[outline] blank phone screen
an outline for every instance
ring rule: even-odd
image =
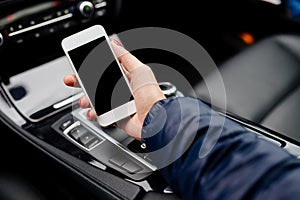
[[[82,85],[85,89],[95,109],[98,116],[103,114],[111,110],[128,102],[132,97],[131,93],[125,80],[122,74],[121,70],[114,57],[105,37],[104,36],[99,38],[74,49],[68,52],[73,64],[76,69],[82,83]]]

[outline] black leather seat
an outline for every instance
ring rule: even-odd
[[[228,111],[265,126],[299,141],[300,143],[300,133],[299,129],[300,123],[300,37],[295,35],[278,35],[262,41],[252,46],[228,61],[220,68],[220,72],[224,81],[227,98],[227,109]],[[206,86],[203,81],[195,87],[198,97],[210,103],[210,96],[206,88]],[[215,71],[208,76],[207,81],[214,81],[217,77]],[[218,105],[222,100],[221,93],[214,92],[214,97],[219,100]],[[220,88],[209,88],[218,92]]]

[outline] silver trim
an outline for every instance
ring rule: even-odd
[[[169,82],[162,82],[158,83],[159,85],[160,86],[166,86],[168,87],[169,85],[170,89],[164,90],[162,90],[163,94],[166,95],[172,95],[176,94],[177,89],[176,86]]]
[[[97,9],[104,7],[107,5],[107,2],[102,2],[95,5],[96,10]]]
[[[104,138],[116,146],[121,150],[137,160],[146,166],[153,171],[156,171],[158,168],[145,160],[136,154],[132,152],[129,150],[116,140],[107,134],[99,127],[94,125],[92,121],[88,121],[85,117],[86,110],[87,109],[83,110],[78,109],[78,110],[72,112],[72,115],[79,120],[83,120],[81,121],[85,126],[85,127],[90,129],[99,136]],[[74,114],[77,113],[79,114]]]
[[[2,46],[4,39],[2,34],[0,32],[0,46]]]
[[[81,125],[80,121],[77,121],[75,122],[63,131],[64,134],[66,135],[75,128],[80,126]]]
[[[94,7],[92,3],[88,1],[85,1],[81,3],[79,7],[79,10],[81,14],[85,17],[87,17],[91,16],[94,12]],[[92,13],[90,15],[85,13],[84,11],[84,7],[86,6],[88,6],[92,9]]]
[[[265,130],[258,127],[254,125],[247,123],[235,118],[220,112],[217,112],[221,115],[228,118],[245,126],[246,126],[250,127],[248,128],[247,129],[256,134],[261,136],[268,137],[272,140],[273,140],[272,137],[278,140],[277,142],[282,141],[286,143],[290,143],[289,142],[277,136],[270,133]],[[263,134],[259,133],[258,131],[263,132],[261,133],[265,133]],[[281,148],[283,148],[286,146],[281,146]]]
[[[64,20],[72,17],[74,15],[71,13],[64,15],[60,17],[55,18],[51,20],[40,23],[33,26],[28,27],[21,30],[10,33],[8,36],[12,37],[13,36],[32,30],[48,25]]]
[[[173,194],[174,193],[171,187],[169,186],[167,186],[164,190],[163,192],[166,194]]]
[[[81,98],[84,94],[82,92],[80,93],[75,95],[60,102],[53,105],[53,108],[58,109],[67,105]]]
[[[68,133],[70,133],[73,129],[78,127],[82,125],[81,124],[80,121],[77,121],[75,122],[63,131],[63,136],[72,143],[80,148],[81,148],[86,151],[88,152],[92,150],[101,144],[105,141],[105,139],[96,134],[93,134],[94,136],[100,140],[97,144],[90,148],[90,149],[81,144],[77,141],[72,138]],[[85,128],[89,131],[94,132],[88,128],[89,127],[84,126],[84,128]]]
[[[276,145],[280,147],[282,147],[282,144],[279,142],[273,139],[269,138],[266,136],[262,135],[258,135],[258,138],[261,138],[271,142]],[[256,132],[255,132],[253,133],[260,134]],[[252,130],[251,132],[253,132]]]
[[[276,5],[279,5],[283,2],[280,0],[261,0],[266,2],[269,3]]]
[[[91,160],[93,161],[89,161],[89,165],[90,164],[100,169],[105,171],[107,168],[108,167],[103,164],[95,160]]]
[[[125,180],[141,187],[146,191],[144,192],[148,192],[153,191],[153,190],[148,181],[147,180],[141,181],[134,181],[130,179],[125,179]]]
[[[235,118],[219,112],[222,116],[226,116],[227,118],[237,122],[243,125],[249,126],[251,128],[246,128],[249,130],[257,134],[258,135],[266,137],[272,137],[278,140],[278,141],[275,140],[277,142],[281,141],[285,143],[284,147],[283,145],[280,147],[286,150],[290,153],[296,156],[299,156],[300,152],[300,147],[288,141],[270,133],[267,131],[258,127],[244,122],[240,120]],[[256,131],[259,131],[265,134],[262,134]],[[274,140],[275,139],[269,138],[272,140]]]

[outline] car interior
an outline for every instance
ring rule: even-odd
[[[188,79],[191,89],[179,88],[180,80],[169,79],[156,73],[161,88],[168,99],[183,96],[198,97],[222,115],[242,125],[262,138],[270,141],[300,158],[300,134],[297,127],[300,122],[300,8],[300,4],[292,0],[274,0],[184,1],[92,0],[88,1],[70,0],[0,0],[0,116],[1,136],[0,199],[65,199],[69,200],[86,199],[126,199],[139,200],[162,199],[181,199],[169,186],[160,174],[158,169],[147,156],[147,147],[141,142],[130,137],[120,129],[113,126],[102,128],[96,123],[86,118],[86,110],[79,108],[77,102],[83,94],[81,89],[67,87],[63,82],[64,76],[74,73],[61,47],[61,42],[63,38],[94,25],[99,24],[105,28],[110,38],[115,38],[125,45],[130,45],[122,36],[121,32],[146,27],[158,27],[179,32],[193,39],[203,47],[218,68],[204,75],[194,74],[188,61],[180,56],[170,52],[151,48],[132,50],[133,54],[144,63],[159,63],[170,67],[179,72]],[[220,73],[224,83],[226,98],[216,82]],[[148,40],[145,36],[136,40]],[[224,103],[227,110],[221,109]],[[207,85],[213,86],[208,89]]]

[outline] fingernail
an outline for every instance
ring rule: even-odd
[[[122,47],[122,45],[118,40],[114,39],[113,42],[118,46]]]
[[[112,40],[111,42],[113,50],[115,53],[117,57],[118,58],[125,54],[129,53],[128,52],[127,50],[123,48],[122,44],[118,41],[116,40]]]

